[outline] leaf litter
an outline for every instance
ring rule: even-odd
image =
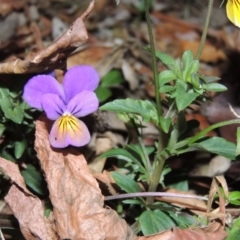
[[[104,208],[104,198],[96,180],[89,171],[85,157],[75,150],[69,149],[60,151],[51,148],[46,140],[48,136],[47,127],[50,123],[43,117],[36,122],[36,139],[35,146],[41,166],[49,188],[49,197],[53,206],[49,217],[44,217],[45,208],[43,202],[30,192],[27,188],[16,164],[0,158],[1,171],[11,179],[12,185],[5,199],[19,222],[22,233],[26,239],[136,239],[140,240],[147,239],[207,239],[223,239],[227,236],[223,229],[224,223],[224,201],[220,200],[220,215],[209,211],[212,219],[220,218],[222,222],[212,221],[207,227],[183,229],[174,228],[169,231],[146,237],[136,237],[126,223],[117,213],[109,208]],[[102,77],[113,68],[121,68],[123,72],[131,73],[128,80],[133,92],[136,88],[136,77],[143,72],[150,82],[152,78],[146,54],[141,54],[140,47],[134,47],[131,41],[116,48],[90,36],[89,45],[69,57],[72,52],[88,40],[87,32],[83,22],[89,14],[93,6],[93,1],[86,12],[74,22],[65,34],[48,47],[33,56],[29,56],[28,60],[16,60],[0,64],[0,73],[23,73],[40,72],[57,68],[66,69],[66,60],[68,61],[67,68],[76,64],[83,63],[87,60],[92,62],[99,70]],[[173,17],[167,17],[155,11],[152,15],[162,22],[161,27],[156,27],[155,31],[163,38],[169,39],[164,44],[156,37],[157,45],[168,51],[170,45],[174,43],[173,55],[177,56],[185,49],[196,50],[200,38],[195,33],[193,41],[186,40],[186,31],[202,31],[197,25],[185,23]],[[215,64],[219,61],[225,61],[228,56],[208,41],[207,46],[211,54],[206,50],[201,60],[205,62],[211,62]],[[226,29],[219,31],[210,30],[208,34],[211,38],[222,39],[231,47],[235,46],[231,40],[230,34],[226,34]],[[108,186],[113,194],[117,193],[112,180],[108,172],[93,174]],[[140,36],[143,40],[147,39],[142,27],[140,32],[131,30],[135,36]],[[175,199],[168,202],[184,205],[188,208],[186,201],[181,199]],[[131,64],[126,67],[121,59],[126,57],[130,55]],[[220,76],[219,67],[215,65],[210,68],[210,74],[215,71]],[[205,210],[205,205],[192,200],[190,206],[199,205]],[[97,1],[99,7],[98,11],[103,10],[104,4]],[[151,87],[147,82],[144,89],[147,90]],[[218,191],[216,185],[211,197]],[[209,68],[202,64],[202,67],[206,72]],[[129,41],[129,32],[124,39]],[[12,6],[8,11],[10,12],[16,7]],[[179,32],[179,24],[183,30]],[[148,95],[154,97],[154,92]],[[169,26],[170,21],[174,23]],[[92,53],[98,52],[96,56]],[[166,37],[166,32],[170,34]],[[136,60],[136,64],[131,63]]]

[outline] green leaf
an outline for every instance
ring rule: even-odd
[[[179,213],[177,214],[173,212],[169,212],[170,217],[176,222],[178,227],[181,228],[186,228],[190,226],[195,224],[195,226],[198,222],[196,218],[190,214],[189,214],[185,212]]]
[[[221,78],[213,76],[206,76],[198,74],[201,79],[205,81],[203,82],[209,83],[217,81],[221,79]]]
[[[9,89],[4,86],[0,83],[0,99],[4,98],[8,98],[9,96]]]
[[[96,94],[98,98],[100,103],[104,102],[112,96],[112,94],[111,90],[110,90],[107,88],[99,86],[95,91]]]
[[[186,92],[184,83],[179,81],[177,82],[176,99],[176,104],[179,111],[181,111],[186,108],[197,98],[199,94],[197,93],[192,93]]]
[[[143,205],[143,201],[140,199],[129,199],[121,201],[126,204],[142,205]]]
[[[207,91],[219,92],[226,91],[227,89],[224,85],[217,83],[211,83],[207,84],[204,84],[204,89],[209,90]]]
[[[14,144],[14,154],[17,159],[21,158],[21,157],[25,150],[27,146],[27,143],[25,139],[21,141],[16,141]]]
[[[6,118],[7,118],[18,124],[22,123],[24,115],[24,112],[21,106],[17,105],[18,106],[14,106],[14,105],[10,99],[11,98],[4,98],[0,100],[0,104],[3,112],[4,112]]]
[[[6,128],[6,126],[4,124],[0,123],[0,138],[2,136]]]
[[[183,67],[182,63],[180,59],[176,59],[174,63],[174,65],[173,70],[177,77],[181,79],[182,81],[183,79]]]
[[[162,63],[168,67],[172,65],[174,65],[175,61],[172,57],[164,53],[157,51],[155,53],[157,58],[159,58]]]
[[[133,180],[133,179],[126,175],[121,174],[117,172],[111,172],[111,175],[119,187],[124,191],[128,193],[139,192],[141,192],[141,189],[137,182]]]
[[[170,118],[163,118],[161,115],[160,117],[160,123],[162,128],[165,133],[168,133],[169,131],[170,125],[171,127],[172,119]]]
[[[122,83],[123,81],[124,83],[124,77],[121,71],[119,70],[113,70],[111,71],[104,76],[101,80],[100,85],[102,87],[110,87],[118,85]]]
[[[192,61],[188,68],[189,69],[184,70],[186,71],[185,75],[185,79],[184,80],[188,82],[191,82],[192,74],[197,73],[199,69],[199,61],[197,60],[193,60],[195,61]]]
[[[160,89],[160,93],[165,93],[170,92],[175,90],[177,88],[175,86],[167,85],[163,85],[165,86],[161,86]]]
[[[39,170],[36,169],[36,167],[30,164],[28,166],[27,164],[27,169],[22,170],[21,172],[28,187],[35,191],[37,193],[41,195],[45,195],[47,192],[42,176],[39,171]]]
[[[238,240],[240,235],[240,218],[238,217],[234,222],[233,226],[231,228],[229,232],[228,230],[228,238],[227,236],[226,240]]]
[[[169,216],[162,212],[163,211],[158,210],[150,211],[152,210],[147,210],[142,213],[139,218],[139,222],[141,226],[141,229],[144,235],[149,235],[153,234],[166,230],[168,230],[175,226],[175,224]]]
[[[234,143],[227,141],[223,138],[219,137],[211,137],[213,138],[208,138],[203,140],[200,142],[192,144],[191,147],[195,147],[204,150],[226,157],[226,158],[234,160],[236,158],[235,154],[236,150],[236,146]]]
[[[180,191],[185,191],[186,193],[189,189],[189,185],[187,180],[182,180],[184,181],[180,181],[176,183],[172,184],[171,184],[167,187],[172,188],[173,188]]]
[[[194,61],[194,57],[192,51],[190,50],[188,50],[184,52],[182,57],[183,65],[183,69],[186,70],[188,69],[191,63],[192,62]]]
[[[140,156],[138,156],[139,158],[137,158],[130,153],[129,152],[128,150],[119,148],[115,148],[117,149],[112,149],[106,152],[99,156],[99,158],[103,158],[114,157],[118,158],[118,159],[137,164],[139,168],[139,171],[144,173],[145,171],[144,167],[142,166],[140,161]]]
[[[238,205],[239,207],[240,203],[240,191],[233,191],[229,193],[229,200],[231,204]]]
[[[158,124],[158,116],[157,111],[153,103],[147,100],[141,100],[127,99],[123,99],[121,100],[116,100],[112,102],[104,104],[100,109],[103,110],[112,111],[120,113],[124,113],[135,114],[140,115],[143,119],[144,123],[145,122],[153,121],[157,126]]]
[[[168,70],[166,70],[162,71],[159,75],[159,83],[160,87],[169,82],[173,80],[176,80],[177,77],[176,76],[172,71]]]
[[[240,155],[240,127],[238,127],[237,130],[237,141],[236,152],[236,156],[239,155]]]

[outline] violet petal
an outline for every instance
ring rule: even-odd
[[[66,107],[62,100],[58,95],[54,94],[46,94],[42,96],[42,108],[45,112],[48,118],[52,120],[56,120],[58,118],[65,112],[66,108]]]
[[[83,65],[81,66],[76,66],[69,69],[65,74],[63,84],[67,103],[80,92],[86,90],[93,91],[97,88],[99,81],[99,76],[96,70],[92,67],[88,65]]]
[[[83,91],[75,96],[74,98],[70,100],[67,106],[67,111],[76,117],[83,117],[97,110],[99,105],[99,102],[97,97],[95,93],[90,91]]]
[[[83,146],[89,143],[90,139],[90,134],[85,124],[81,121],[73,116],[69,115],[67,115],[61,117],[55,121],[52,127],[50,134],[50,145],[56,148],[62,148],[66,147],[70,145],[78,147]]]
[[[39,75],[32,77],[27,83],[24,88],[23,99],[32,107],[40,109],[42,108],[41,103],[41,99],[44,94],[49,93],[56,94],[61,98],[64,100],[64,93],[63,88],[61,84],[57,82],[57,80],[53,77],[49,75]]]

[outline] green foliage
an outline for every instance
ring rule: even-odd
[[[184,109],[191,108],[191,104],[199,104],[204,101],[208,100],[207,91],[213,91],[218,92],[225,91],[226,87],[218,83],[214,83],[220,78],[208,76],[204,76],[199,73],[199,61],[195,60],[191,51],[187,51],[182,54],[182,59],[174,59],[170,56],[161,52],[156,52],[156,56],[167,69],[158,74],[159,92],[165,95],[165,103],[168,108],[163,114],[159,116],[155,104],[148,100],[120,99],[105,104],[100,108],[101,110],[112,111],[120,115],[120,119],[124,122],[127,128],[139,143],[137,144],[127,144],[122,148],[113,149],[101,155],[100,157],[114,157],[119,159],[117,170],[126,174],[122,174],[115,172],[111,173],[117,185],[125,192],[130,193],[141,191],[138,181],[150,184],[155,168],[160,161],[164,161],[173,156],[192,151],[206,151],[224,156],[230,159],[235,159],[240,150],[239,143],[240,134],[238,134],[238,149],[234,143],[231,143],[220,137],[205,138],[205,134],[212,128],[206,131],[205,130],[192,137],[188,137],[191,132],[199,126],[199,122],[195,119],[187,121],[185,117]],[[134,199],[128,199],[121,202],[130,205],[132,211],[139,205],[143,211],[139,217],[139,213],[133,216],[138,224],[137,231],[141,231],[145,235],[152,234],[172,228],[173,226],[186,227],[190,225],[196,224],[196,219],[190,215],[182,212],[177,213],[171,209],[164,209],[158,204],[148,205],[147,200],[139,197]],[[156,142],[155,147],[151,148],[144,146],[142,139],[141,132],[144,127],[144,123],[153,123],[166,138],[160,153],[158,149],[162,144]],[[168,186],[180,190],[188,191],[188,182],[184,179]],[[165,187],[165,176],[172,170],[168,167],[163,165],[158,183]],[[231,203],[240,204],[238,192],[231,195]],[[229,124],[228,121],[221,126]],[[121,211],[122,214],[123,207],[120,207]]]
[[[135,100],[131,99],[127,98],[129,99],[115,100],[113,102],[107,103],[100,107],[101,110],[113,111],[119,113],[135,114],[141,116],[144,122],[146,122],[153,121],[157,126],[158,124],[158,116],[156,108],[153,103],[147,100]]]
[[[235,240],[239,239],[240,233],[240,218],[237,218],[234,222],[232,227],[231,230],[228,231],[228,238],[227,236],[226,240]]]
[[[176,225],[172,219],[172,218],[163,212],[157,209],[153,211],[151,210],[144,211],[139,218],[139,222],[141,227],[141,231],[142,231],[144,235],[148,235],[163,231],[170,229]]]
[[[42,176],[37,168],[31,164],[28,164],[26,169],[22,170],[21,173],[24,178],[25,181],[28,187],[34,191],[36,193],[40,195],[46,195],[47,191],[46,188],[46,184],[44,187],[44,181]]]
[[[236,157],[235,153],[236,151],[236,146],[234,143],[227,141],[224,139],[220,137],[214,137],[206,139],[205,139],[197,143],[192,144],[191,147],[198,148],[196,149],[201,149],[207,151],[226,157],[226,158],[234,160]]]
[[[232,191],[231,193],[230,191],[228,198],[230,203],[234,205],[240,206],[240,191]]]
[[[124,82],[124,77],[121,71],[120,70],[116,70],[114,69],[108,73],[102,78],[98,87],[95,91],[100,102],[101,103],[105,102],[107,100],[112,96],[112,92],[110,88],[117,86]]]
[[[141,192],[141,189],[137,182],[135,181],[130,177],[129,177],[126,175],[121,174],[117,172],[111,172],[111,175],[120,188],[126,192],[129,193],[137,192]]]

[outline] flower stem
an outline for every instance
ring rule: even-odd
[[[157,63],[155,53],[155,48],[153,35],[150,18],[149,9],[149,2],[148,0],[144,0],[145,2],[145,11],[147,24],[149,37],[150,45],[151,58],[152,62],[153,74],[155,89],[155,94],[158,116],[161,116],[162,114],[162,108],[160,98],[159,88],[158,75]]]
[[[208,28],[209,24],[212,11],[213,5],[214,0],[209,0],[208,4],[208,8],[207,15],[205,21],[205,23],[202,35],[196,56],[196,59],[199,60],[202,53],[203,49],[206,39]]]
[[[159,136],[157,152],[154,161],[153,166],[153,170],[150,176],[150,180],[148,192],[155,192],[159,183],[159,182],[164,164],[166,159],[160,158],[162,150],[166,147],[167,140],[167,136],[162,129],[160,125],[160,117],[163,114],[162,109],[160,97],[158,75],[157,60],[156,62],[155,48],[153,34],[151,24],[149,9],[149,2],[148,0],[144,0],[145,2],[145,12],[148,30],[150,45],[150,50],[152,62],[153,74],[155,90],[155,94],[156,104],[158,114],[159,122]],[[149,196],[146,201],[149,205],[153,203],[154,201],[154,197],[150,196]]]

